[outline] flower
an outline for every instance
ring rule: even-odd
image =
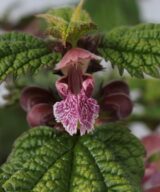
[[[27,120],[30,126],[33,127],[41,125],[47,125],[55,128],[61,131],[67,131],[71,136],[79,132],[83,135],[90,132],[94,129],[94,125],[96,124],[119,120],[126,117],[131,113],[133,106],[132,102],[129,96],[129,87],[125,82],[121,81],[115,81],[111,82],[104,87],[98,94],[97,100],[92,98],[92,94],[94,87],[94,80],[92,75],[87,73],[88,67],[93,71],[97,71],[100,64],[101,58],[90,52],[81,48],[72,48],[66,53],[60,62],[56,65],[55,69],[58,73],[62,74],[62,77],[56,81],[56,88],[60,96],[61,100],[57,101],[56,100],[51,90],[42,89],[42,88],[33,86],[25,88],[22,92],[20,102],[22,107],[27,113]],[[94,67],[89,65],[94,63]]]
[[[99,112],[99,106],[96,100],[91,97],[94,86],[94,81],[91,75],[85,73],[89,64],[90,60],[93,59],[97,60],[100,58],[86,50],[79,48],[73,48],[66,53],[60,62],[56,65],[56,70],[60,70],[63,72],[64,76],[56,82],[56,87],[59,93],[63,100],[54,104],[53,108],[56,121],[61,123],[67,132],[71,135],[76,134],[79,129],[81,135],[83,135],[87,132],[88,133],[92,131],[94,127],[95,120],[98,116]]]

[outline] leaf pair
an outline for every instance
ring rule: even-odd
[[[142,24],[134,27],[123,27],[117,28],[109,32],[103,39],[99,46],[99,52],[106,60],[110,60],[113,66],[118,66],[119,70],[122,76],[125,69],[133,76],[142,78],[146,74],[151,75],[149,76],[159,77],[160,55],[160,24]],[[42,40],[32,36],[25,34],[12,32],[0,36],[0,80],[4,79],[10,74],[14,74],[17,76],[25,73],[28,71],[35,72],[43,66],[49,65],[53,65],[59,61],[59,55],[49,48],[48,44]]]

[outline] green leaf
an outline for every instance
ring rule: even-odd
[[[82,10],[83,0],[82,0],[76,8],[67,8],[53,9],[49,11],[45,14],[41,14],[37,16],[45,19],[48,25],[48,33],[54,37],[60,39],[65,44],[66,42],[70,42],[73,46],[75,46],[79,38],[84,35],[96,29],[96,26],[92,21],[88,13],[84,10]]]
[[[136,0],[100,0],[97,4],[97,0],[86,0],[86,2],[84,6],[91,16],[93,20],[98,26],[101,29],[99,30],[107,31],[113,29],[113,27],[117,27],[123,25],[139,24],[139,12],[137,2]]]
[[[141,77],[143,77],[145,73],[152,76],[157,77],[159,77],[160,55],[160,24],[142,24],[132,27],[120,27],[115,29],[108,33],[102,43],[101,43],[99,51],[106,60],[110,60],[113,65],[117,65],[120,71],[121,75],[123,74],[125,68],[132,76]]]
[[[64,133],[62,134],[54,132],[53,129],[46,127],[41,127],[32,129],[17,140],[15,144],[12,152],[7,162],[0,168],[0,191],[7,192],[38,192],[42,191],[47,192],[81,192],[79,191],[88,192],[135,192],[140,192],[141,190],[140,184],[143,173],[143,157],[144,151],[143,147],[140,143],[129,131],[129,130],[117,124],[107,124],[109,125],[97,129],[93,134],[82,136],[84,137],[76,136],[70,136]]]
[[[58,60],[59,59],[59,55],[48,48],[47,44],[42,40],[30,35],[16,32],[10,32],[12,33],[7,33],[3,35],[0,35],[0,80],[2,80],[6,78],[9,74],[13,74],[16,77],[21,74],[25,74],[27,72],[31,72],[33,73],[40,69],[43,66],[50,65],[54,65]]]

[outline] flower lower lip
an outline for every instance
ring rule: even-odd
[[[72,68],[69,72],[68,77],[64,78],[63,78],[56,83],[57,87],[57,89],[62,96],[63,94],[63,100],[54,104],[54,115],[56,119],[56,121],[62,123],[63,126],[67,132],[71,135],[76,134],[79,127],[80,133],[82,135],[93,130],[94,126],[95,120],[98,116],[99,110],[99,106],[97,103],[97,101],[92,98],[91,97],[92,92],[93,88],[94,85],[92,76],[83,74],[82,76],[82,73],[78,68]],[[73,87],[78,86],[78,89]]]

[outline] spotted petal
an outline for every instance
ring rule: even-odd
[[[98,117],[99,109],[99,105],[98,105],[96,100],[94,100],[91,96],[93,89],[94,84],[93,79],[90,75],[83,75],[83,82],[81,91],[77,94],[72,93],[67,85],[67,78],[61,78],[58,82],[57,80],[56,86],[58,91],[63,98],[63,100],[54,104],[53,108],[54,114],[56,121],[62,123],[63,126],[67,132],[71,135],[76,134],[78,129],[80,129],[80,134],[83,135],[87,132],[88,133],[93,130],[94,126],[95,119]]]
[[[77,100],[75,96],[71,94],[69,94],[66,99],[56,103],[55,104],[53,108],[54,112],[54,116],[55,116],[57,122],[61,122],[66,131],[71,135],[76,134],[77,132],[78,115],[77,108]]]
[[[66,131],[71,135],[76,134],[79,127],[81,135],[83,135],[87,132],[88,133],[93,130],[94,126],[95,119],[98,117],[99,109],[99,107],[95,99],[89,98],[85,95],[83,89],[82,92],[78,95],[74,95],[70,93],[68,95],[66,99],[61,101],[62,102],[57,102],[54,106],[54,115],[56,119],[57,122],[61,122],[63,125]]]
[[[98,105],[96,100],[92,98],[88,98],[84,95],[81,95],[81,99],[80,97],[79,102],[80,100],[79,105],[79,117],[80,127],[80,131],[81,135],[84,135],[87,131],[87,133],[91,132],[94,128],[95,119],[98,117],[99,109],[99,105]]]

